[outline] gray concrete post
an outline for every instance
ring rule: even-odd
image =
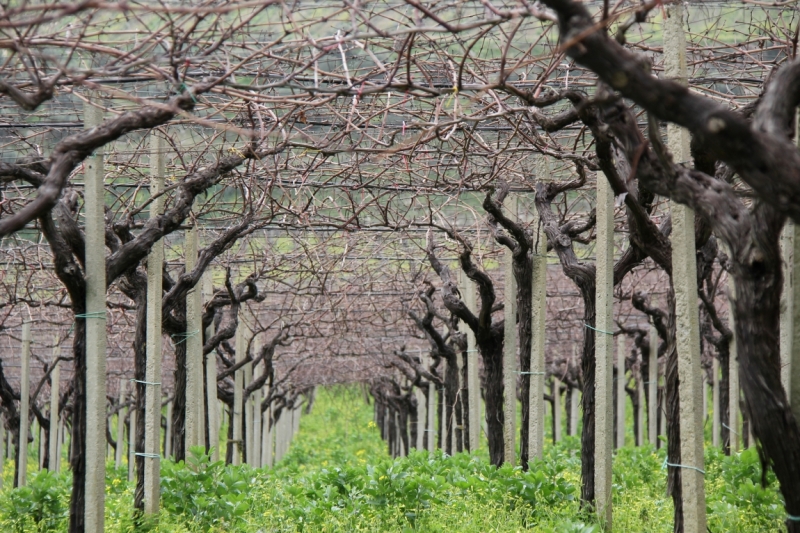
[[[742,441],[741,436],[742,429],[740,423],[740,395],[739,372],[738,355],[736,339],[736,328],[735,319],[733,313],[729,311],[729,326],[733,333],[730,343],[729,354],[729,421],[730,449],[732,453],[738,452],[741,446]],[[735,299],[736,289],[733,277],[729,275],[728,280],[728,291],[731,298]],[[733,308],[733,302],[730,302],[729,310]]]
[[[579,413],[580,393],[577,387],[575,387],[570,389],[571,398],[570,411],[570,421],[569,436],[577,436],[578,432],[577,429],[578,427]]]
[[[791,221],[787,221],[781,236],[781,249],[784,261],[783,270],[784,281],[781,301],[780,329],[781,379],[789,401],[796,418],[800,418],[800,227]]]
[[[219,436],[220,426],[217,390],[217,365],[215,353],[211,352],[205,356],[206,401],[207,409],[208,434],[209,440],[208,445],[211,451],[211,460],[216,462],[219,458]],[[210,301],[213,297],[213,281],[211,273],[207,271],[203,277],[203,297],[206,301]],[[213,322],[206,330],[206,338],[209,339],[214,335],[214,327]]]
[[[516,389],[518,372],[517,359],[518,330],[516,322],[517,308],[517,286],[513,271],[513,253],[506,248],[504,252],[504,328],[503,370],[504,394],[504,461],[512,466],[516,465],[516,410],[517,398]],[[504,210],[507,217],[516,221],[517,217],[517,198],[515,194],[509,194],[504,203]]]
[[[416,450],[422,450],[424,446],[424,437],[426,414],[424,394],[422,392],[418,387],[414,387],[414,394],[417,402],[416,415],[416,435],[415,446]]]
[[[174,400],[167,402],[165,436],[164,457],[168,458],[173,456],[172,444],[173,430],[172,420],[173,416],[174,408]]]
[[[250,423],[252,438],[250,442],[252,449],[250,453],[249,464],[255,468],[260,467],[261,437],[261,421],[262,417],[260,408],[262,399],[262,388],[253,391],[251,403]],[[257,380],[263,373],[263,365],[258,365],[253,370],[254,380]],[[260,345],[256,342],[256,353],[260,353]]]
[[[597,187],[596,210],[597,215],[596,254],[596,293],[595,356],[596,362],[595,385],[595,488],[596,508],[600,521],[610,531],[612,526],[612,454],[614,437],[613,416],[613,356],[614,352],[613,335],[613,270],[614,248],[614,195],[606,177],[601,173],[597,173]]]
[[[18,460],[19,464],[17,480],[17,487],[23,487],[26,485],[26,479],[28,452],[28,441],[30,408],[29,404],[30,392],[30,368],[31,346],[31,323],[26,321],[22,326],[22,347],[20,377],[20,406],[19,410],[20,416]]]
[[[706,533],[706,511],[704,485],[703,420],[700,409],[702,389],[700,366],[700,346],[694,226],[694,211],[687,206],[670,201],[670,211],[673,223],[671,238],[673,249],[673,282],[675,294],[679,383],[681,454],[681,479],[685,533]],[[668,7],[664,28],[664,61],[665,77],[683,84],[688,84],[685,37],[683,24],[684,4],[675,4]],[[685,162],[691,160],[689,132],[671,123],[667,131],[669,148],[677,162]]]
[[[186,302],[187,330],[184,337],[176,342],[186,342],[186,404],[185,427],[185,447],[188,456],[190,447],[201,445],[204,440],[201,436],[202,424],[200,417],[203,400],[202,357],[202,313],[199,287],[196,286],[187,293]],[[197,262],[198,244],[198,229],[196,223],[186,232],[185,241],[185,258],[186,272],[193,270]]]
[[[638,407],[635,415],[637,420],[637,433],[635,439],[635,446],[642,446],[644,442],[644,432],[645,416],[644,412],[645,408],[645,396],[644,398],[645,377],[641,371],[641,365],[640,367],[639,378],[637,381],[637,393]]]
[[[144,426],[145,424],[145,446],[143,452],[134,452],[133,456],[140,455],[144,457],[144,511],[148,516],[159,513],[160,487],[161,433],[161,414],[162,392],[161,380],[162,360],[162,272],[164,260],[163,240],[159,240],[153,245],[148,254],[147,265],[147,316]],[[152,198],[163,191],[166,171],[165,164],[165,152],[167,145],[163,138],[153,132],[150,136],[150,193]],[[155,218],[163,213],[164,205],[164,196],[159,196],[150,203],[150,217]],[[131,442],[135,442],[135,412],[131,418],[132,437]]]
[[[271,411],[272,413],[271,405],[263,412],[262,429],[263,435],[261,456],[262,462],[262,467],[271,467],[273,463],[274,442],[273,435],[273,429],[270,425]],[[265,391],[265,397],[270,393],[268,387]]]
[[[656,447],[658,440],[658,399],[657,401],[659,376],[658,369],[658,335],[655,327],[651,322],[649,333],[649,353],[648,384],[648,395],[650,399],[648,407],[648,430],[649,442]]]
[[[60,376],[61,362],[56,362],[50,376],[51,384],[50,407],[50,435],[48,444],[49,446],[49,462],[48,469],[54,472],[58,472],[58,466],[60,459],[58,452],[58,429],[60,417],[59,412]],[[60,355],[60,347],[56,346],[53,350],[53,362],[57,361]]]
[[[716,447],[720,446],[721,429],[720,404],[720,388],[719,365],[719,360],[714,357],[712,365],[712,408],[713,412],[712,425],[712,444]]]
[[[529,459],[543,457],[545,417],[544,394],[544,386],[546,375],[545,365],[546,317],[547,254],[547,239],[542,227],[538,211],[534,208],[531,228],[534,243],[532,262],[532,309],[530,371],[530,387],[528,393],[529,408],[528,427],[528,441]],[[548,174],[548,164],[545,156],[540,156],[537,160],[537,175],[541,177]]]
[[[129,482],[134,480],[135,470],[136,440],[137,418],[136,411],[132,409],[129,419],[128,448],[128,480]],[[134,390],[131,394],[132,399],[135,399],[136,391]]]
[[[622,448],[625,444],[626,401],[626,394],[625,385],[626,381],[625,376],[626,342],[626,338],[624,334],[620,334],[617,338],[617,380],[616,384],[617,392],[617,434],[616,436],[617,448]]]
[[[560,393],[561,383],[560,379],[554,376],[552,385],[553,403],[553,409],[554,429],[553,440],[555,444],[562,440],[562,418],[561,397]]]
[[[104,529],[106,417],[106,288],[104,194],[104,161],[102,149],[96,149],[93,155],[85,159],[85,187],[84,191],[86,258],[86,310],[85,314],[86,328],[86,410],[85,489],[85,507],[84,511],[85,533],[101,533]],[[103,121],[102,110],[88,103],[84,104],[84,121],[87,130],[100,125]]]
[[[251,393],[245,402],[244,407],[244,413],[243,418],[245,422],[244,433],[245,444],[244,449],[245,457],[244,461],[246,464],[253,465],[253,448],[254,440],[252,423],[254,411],[253,404],[253,397]],[[253,368],[252,363],[248,363],[243,367],[244,373],[243,384],[243,388],[249,385],[253,380]]]
[[[243,389],[244,371],[240,367],[234,374],[234,395],[231,422],[233,425],[233,441],[229,444],[233,446],[232,465],[240,465],[242,460],[243,426],[242,422],[243,418]],[[248,314],[245,307],[240,307],[238,323],[235,336],[236,336],[235,362],[239,363],[246,358],[246,350],[248,339],[249,330],[248,325]]]
[[[446,452],[447,448],[447,439],[449,430],[448,417],[447,418],[448,409],[444,384],[437,388],[441,398],[441,408],[439,412],[441,423],[440,431],[441,449]],[[446,377],[448,363],[443,358],[441,364],[442,374],[442,378]]]
[[[6,454],[6,450],[7,442],[6,437],[7,433],[5,429],[5,421],[3,417],[0,417],[0,490],[4,489],[3,488],[3,479],[4,465]]]
[[[428,451],[432,453],[435,449],[436,431],[436,386],[433,382],[429,382],[428,387],[428,395],[427,408],[428,412],[427,421],[427,427],[426,431],[428,439]],[[428,369],[431,363],[430,357],[426,355],[422,358],[426,367]]]
[[[474,452],[479,448],[480,430],[480,405],[479,356],[474,332],[466,326],[467,342],[467,397],[469,417],[468,426],[468,440],[470,452]],[[465,305],[475,314],[476,310],[476,292],[474,284],[466,275],[462,273],[462,284],[461,291],[463,295]]]
[[[115,468],[119,469],[122,465],[124,446],[124,423],[126,412],[126,408],[120,407],[117,416],[116,436],[117,444],[115,452]],[[127,392],[126,390],[127,384],[127,379],[119,379],[119,399],[120,405],[125,404]],[[54,448],[54,443],[51,439],[51,458]],[[51,425],[52,423],[52,416],[51,418]]]

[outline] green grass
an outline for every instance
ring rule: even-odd
[[[447,532],[600,532],[592,516],[584,514],[579,507],[580,479],[579,441],[574,437],[547,448],[544,460],[533,464],[529,473],[507,466],[496,470],[488,464],[484,454],[448,456],[417,451],[405,458],[391,460],[372,420],[372,411],[357,388],[320,389],[312,414],[301,419],[301,429],[285,459],[271,471],[227,466],[196,451],[187,463],[162,462],[162,511],[157,521],[140,530],[190,532]],[[706,456],[706,489],[710,532],[752,533],[781,530],[784,511],[772,474],[767,489],[760,488],[760,469],[755,449],[728,458],[709,446]],[[619,449],[614,460],[613,497],[615,532],[671,532],[672,503],[665,490],[664,452],[647,447]],[[46,472],[31,475],[28,488],[0,492],[0,531],[65,531],[66,527],[70,474],[52,475]],[[133,531],[131,507],[133,492],[124,472],[108,468],[106,510],[107,532]],[[6,462],[6,480],[13,463]]]

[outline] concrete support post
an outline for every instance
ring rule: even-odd
[[[617,427],[616,440],[617,448],[624,447],[625,443],[626,402],[626,391],[625,386],[626,382],[625,373],[626,347],[626,339],[625,335],[621,334],[617,338],[617,380],[616,384],[617,396]]]
[[[651,323],[649,333],[649,356],[648,379],[647,383],[648,389],[648,395],[650,399],[648,406],[648,433],[649,441],[653,446],[657,446],[658,436],[658,382],[659,378],[658,367],[658,335],[655,326]]]
[[[53,350],[53,355],[54,367],[50,376],[51,384],[50,407],[50,434],[48,443],[49,447],[49,462],[48,469],[54,472],[58,472],[59,468],[60,458],[58,454],[58,431],[60,418],[59,413],[60,381],[61,362],[57,362],[60,355],[60,347],[56,346]],[[121,442],[118,437],[118,449],[121,449]]]
[[[546,321],[547,239],[542,227],[538,211],[534,207],[532,224],[533,238],[532,277],[532,309],[530,371],[530,387],[528,393],[529,408],[528,427],[528,459],[543,458],[545,414],[544,406],[545,360]],[[544,156],[540,156],[537,175],[545,175],[547,171],[547,162]]]
[[[429,382],[428,387],[427,418],[427,445],[428,451],[432,453],[435,449],[436,431],[436,423],[435,419],[436,415],[436,386],[433,382]],[[423,359],[426,368],[430,368],[430,356],[424,356]]]
[[[252,396],[251,409],[250,424],[252,436],[251,443],[252,446],[249,459],[249,464],[255,468],[259,468],[261,463],[260,457],[261,447],[261,422],[262,418],[261,413],[262,393],[263,389],[259,388],[253,392]],[[253,369],[255,381],[263,374],[263,365],[259,365]],[[257,344],[256,353],[260,351]]]
[[[138,418],[135,410],[132,410],[129,419],[128,446],[128,480],[129,482],[134,480],[135,470],[136,441],[137,419]],[[135,387],[131,394],[131,398],[135,399],[136,391],[135,393]]]
[[[553,442],[558,444],[562,439],[562,420],[561,397],[560,393],[561,383],[560,379],[556,377],[553,377],[553,386],[552,390],[553,400],[553,415],[554,425]]]
[[[60,460],[62,456],[62,446],[65,441],[65,427],[64,418],[60,417],[58,421],[58,437],[56,455],[59,459],[55,466],[56,472],[60,472],[61,461]]]
[[[781,236],[781,246],[784,264],[783,269],[784,282],[782,292],[780,324],[781,379],[789,401],[796,418],[800,418],[800,227],[791,221],[787,221]]]
[[[280,411],[280,413],[274,421],[273,437],[274,441],[274,451],[273,464],[277,465],[281,458],[281,450],[283,445],[282,441],[283,433],[283,420],[285,416],[285,408]]]
[[[272,467],[273,463],[274,444],[273,443],[273,429],[271,426],[271,414],[272,410],[270,405],[263,413],[262,428],[263,435],[261,456],[262,462],[262,467]],[[269,389],[265,389],[265,396],[269,396]]]
[[[43,462],[45,454],[44,451],[44,430],[39,423],[37,419],[34,419],[34,434],[38,440],[37,453],[37,466],[39,471],[43,470],[45,466]]]
[[[417,387],[414,387],[414,392],[417,403],[416,414],[416,437],[415,446],[416,450],[422,450],[424,447],[424,443],[426,412],[425,397],[421,390]]]
[[[635,414],[637,422],[637,433],[635,437],[635,446],[642,446],[644,443],[645,404],[645,399],[644,392],[646,376],[643,375],[641,364],[640,366],[639,378],[637,381],[637,395],[638,407]]]
[[[126,412],[126,408],[121,406],[117,414],[117,421],[116,434],[117,446],[115,452],[115,468],[119,469],[122,465],[124,446],[124,424]],[[127,391],[127,380],[121,379],[118,386],[119,390],[118,394],[120,406],[124,405],[126,401]],[[51,438],[51,458],[53,451],[53,442]],[[52,416],[51,418],[51,425],[52,423]]]
[[[687,206],[670,201],[670,211],[673,223],[671,238],[673,249],[673,281],[675,293],[680,410],[681,462],[685,467],[681,467],[681,478],[685,533],[704,533],[706,529],[706,510],[704,489],[703,420],[700,409],[702,385],[700,367],[700,346],[694,225],[694,212]],[[665,76],[683,84],[688,84],[685,35],[683,26],[684,14],[684,4],[674,4],[667,8],[667,17],[664,28]],[[667,132],[669,148],[677,162],[689,161],[691,157],[689,132],[670,123]]]
[[[26,485],[27,462],[28,450],[29,416],[30,408],[29,404],[30,392],[30,368],[31,346],[31,327],[30,322],[25,321],[22,326],[22,347],[20,377],[20,404],[19,449],[17,453],[19,464],[17,480],[17,486],[22,487]],[[105,444],[105,437],[103,441]]]
[[[450,450],[447,445],[450,439],[450,418],[448,415],[450,412],[449,405],[447,405],[447,395],[444,389],[444,383],[437,389],[442,399],[442,407],[439,413],[442,423],[441,430],[442,451]],[[447,374],[447,362],[442,358],[442,380]]]
[[[164,259],[163,240],[159,240],[152,247],[147,258],[147,312],[145,406],[144,422],[145,426],[145,448],[141,454],[144,458],[144,513],[150,515],[159,513],[160,487],[161,432],[161,416],[162,394],[161,378],[162,360],[162,275]],[[150,192],[152,197],[162,192],[164,188],[166,143],[163,138],[156,134],[150,134]],[[160,196],[150,204],[150,217],[154,218],[162,214],[164,207],[164,197]],[[135,435],[132,428],[131,442],[135,442]],[[133,415],[131,419],[131,428],[135,427]]]
[[[612,454],[614,437],[613,416],[613,277],[614,227],[614,196],[607,179],[602,173],[598,173],[596,207],[597,218],[596,253],[596,294],[595,357],[596,361],[595,388],[595,487],[596,507],[601,523],[610,531],[612,526],[612,496],[611,492],[612,470]]]
[[[245,457],[244,462],[252,466],[253,464],[253,458],[254,438],[252,425],[254,412],[253,395],[251,394],[244,403],[244,413],[243,418],[244,422],[244,436],[245,442],[244,449]],[[243,368],[244,372],[243,385],[243,389],[251,384],[253,380],[253,368],[252,363],[248,363]]]
[[[503,367],[504,397],[503,401],[504,409],[504,461],[512,466],[516,465],[516,448],[515,444],[516,430],[516,409],[517,399],[516,388],[518,372],[517,363],[517,352],[518,330],[516,322],[517,300],[517,289],[516,282],[513,272],[513,253],[506,248],[504,254],[504,334]],[[509,194],[505,201],[504,210],[507,217],[513,220],[517,220],[517,197],[513,194]]]
[[[577,436],[578,434],[577,428],[578,428],[579,413],[580,393],[578,387],[570,388],[571,399],[570,406],[570,421],[569,436]]]
[[[733,313],[729,311],[729,326],[733,334],[730,341],[729,356],[729,421],[730,449],[732,453],[738,452],[741,446],[741,438],[742,430],[739,423],[740,417],[740,396],[739,369],[736,336],[736,326]],[[730,296],[735,299],[736,289],[733,277],[729,275],[728,280],[728,291]],[[733,307],[731,302],[729,309]]]
[[[231,421],[233,425],[233,441],[229,444],[233,446],[232,465],[240,465],[242,460],[241,456],[243,439],[243,392],[244,370],[240,368],[234,372],[234,394]],[[239,312],[238,323],[236,334],[235,362],[238,364],[246,358],[246,351],[249,333],[249,326],[246,308],[242,307]]]
[[[202,309],[200,288],[196,286],[187,293],[186,301],[187,330],[184,338],[176,342],[186,342],[186,404],[185,427],[185,448],[188,456],[190,447],[204,445],[203,430],[201,418],[203,400],[202,357]],[[197,261],[198,245],[198,229],[196,223],[186,232],[185,241],[185,264],[186,272],[192,271],[195,267]]]
[[[3,417],[0,417],[0,490],[4,489],[3,478],[4,466],[6,454],[6,450],[7,442],[6,437],[7,433],[5,429],[5,421]]]
[[[167,405],[166,421],[165,436],[164,457],[170,458],[173,454],[172,445],[173,429],[172,422],[174,406],[174,400],[168,402]]]
[[[474,332],[466,326],[467,344],[467,398],[469,418],[468,423],[468,441],[469,451],[474,453],[479,448],[480,428],[480,409],[479,402],[480,396],[479,363],[478,351]],[[474,283],[463,273],[461,290],[465,304],[472,312],[476,313],[476,293]]]
[[[713,360],[712,371],[712,407],[713,411],[712,428],[712,444],[716,447],[720,446],[721,428],[720,390],[719,360],[715,358]]]
[[[219,435],[220,427],[218,403],[217,390],[217,374],[216,357],[213,352],[205,355],[205,365],[204,363],[206,386],[205,384],[208,431],[208,445],[210,452],[212,461],[217,461],[219,458]],[[203,277],[203,296],[206,301],[210,301],[213,297],[213,283],[211,272],[206,272]],[[205,338],[210,339],[214,333],[214,327],[213,322],[206,330]]]
[[[84,511],[85,533],[98,533],[104,531],[106,415],[106,288],[104,194],[104,161],[102,149],[95,149],[94,154],[85,159],[85,178],[84,201],[85,206],[86,278],[86,433],[84,454],[86,459],[85,482],[85,506]],[[84,109],[85,128],[90,129],[103,123],[102,110],[86,102]]]

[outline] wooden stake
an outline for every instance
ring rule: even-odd
[[[516,465],[516,448],[515,444],[516,430],[516,412],[517,396],[516,392],[517,376],[517,351],[518,329],[516,325],[517,305],[516,296],[516,282],[513,272],[513,253],[506,248],[504,254],[504,325],[503,374],[504,387],[503,391],[504,395],[503,403],[504,407],[504,461],[512,466]],[[506,199],[504,208],[507,217],[513,220],[517,220],[517,196],[510,193]]]
[[[144,511],[148,516],[159,513],[160,487],[161,422],[162,387],[161,382],[162,354],[162,275],[164,259],[163,238],[152,246],[147,258],[147,322],[144,423],[145,427],[145,446],[143,452],[132,454],[144,456]],[[162,192],[164,188],[166,143],[160,135],[150,134],[150,192],[152,197]],[[164,212],[164,196],[159,196],[150,204],[150,218],[156,218]],[[131,419],[131,428],[135,428],[135,414]],[[131,442],[135,442],[135,433],[132,432]]]
[[[542,227],[538,211],[534,207],[532,226],[534,245],[532,261],[532,314],[531,335],[530,374],[528,397],[529,404],[528,431],[528,459],[543,458],[545,417],[544,404],[545,360],[546,323],[547,239]],[[541,156],[538,160],[537,174],[541,176],[548,174],[548,165],[545,156]]]
[[[85,177],[84,200],[85,209],[86,291],[86,412],[86,432],[84,456],[86,461],[85,480],[85,500],[84,513],[85,533],[101,533],[104,529],[106,416],[106,299],[104,163],[102,149],[98,148],[85,161]],[[102,110],[86,102],[84,106],[85,128],[90,129],[102,124]]]
[[[17,454],[17,459],[19,463],[17,479],[17,487],[22,487],[26,486],[26,480],[28,449],[29,417],[30,415],[29,402],[31,342],[31,327],[30,322],[24,322],[22,326],[22,346],[20,380],[20,410],[19,442]]]
[[[671,237],[673,249],[673,281],[675,293],[679,384],[681,455],[681,479],[684,521],[684,533],[706,533],[706,511],[704,487],[703,424],[702,414],[700,410],[702,386],[700,368],[700,346],[694,225],[694,212],[687,206],[670,201],[670,209],[673,225]],[[684,8],[683,4],[674,4],[667,7],[667,17],[664,27],[665,76],[684,85],[688,84],[685,35],[683,26]],[[691,160],[689,132],[671,123],[666,130],[670,150],[678,163]]]
[[[626,339],[624,334],[620,334],[617,338],[617,381],[616,385],[617,393],[617,431],[616,438],[617,448],[624,447],[625,443],[626,402],[625,377]]]
[[[120,408],[117,414],[117,427],[116,434],[117,446],[115,452],[115,468],[121,468],[124,448],[124,424],[126,412],[126,408],[120,406]],[[127,380],[123,379],[120,379],[119,384],[119,399],[120,405],[123,405],[126,401],[126,394]],[[54,443],[51,439],[51,458],[54,451]],[[52,423],[52,415],[51,417],[51,425]]]
[[[613,303],[614,195],[604,174],[598,173],[596,207],[597,218],[596,253],[596,293],[595,356],[596,362],[595,385],[595,487],[596,509],[601,522],[610,531],[612,526],[612,455],[614,435],[613,418]]]
[[[60,346],[55,346],[53,350],[53,355],[54,367],[50,376],[51,384],[50,409],[50,434],[48,443],[49,445],[49,462],[48,469],[57,473],[60,460],[58,453],[58,430],[60,417],[59,412],[60,378],[61,363],[57,362],[60,355]],[[118,449],[121,446],[118,440]],[[1,458],[3,453],[0,453]]]

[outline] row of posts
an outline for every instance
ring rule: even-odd
[[[107,412],[106,407],[106,300],[104,224],[104,157],[102,149],[98,149],[85,161],[86,276],[86,310],[80,317],[86,319],[86,433],[85,532],[94,533],[104,531],[104,510]],[[162,269],[148,268],[147,307],[146,376],[144,381],[129,380],[145,386],[145,448],[139,451],[129,444],[135,441],[137,417],[129,416],[128,466],[131,478],[136,455],[144,458],[145,513],[158,513],[161,453],[169,454],[169,438],[163,451],[161,444],[162,390],[161,383],[162,343],[161,316],[162,294]],[[186,449],[206,444],[205,420],[209,425],[208,437],[214,460],[218,459],[219,430],[222,416],[219,407],[205,412],[206,405],[218,407],[216,361],[213,355],[204,358],[202,340],[202,292],[196,287],[187,296],[187,332],[177,342],[186,342]],[[270,424],[271,409],[261,410],[261,406],[268,393],[265,387],[251,394],[242,413],[243,385],[252,381],[253,365],[248,363],[235,372],[233,422],[233,464],[241,464],[243,438],[247,438],[245,462],[254,466],[270,466],[284,456],[299,425],[300,406],[284,409],[272,428]],[[18,485],[24,485],[27,468],[27,441],[29,416],[30,322],[24,322],[22,338],[20,454]],[[151,203],[150,217],[162,214],[165,197],[157,195],[164,189],[166,143],[156,132],[150,136]],[[241,363],[249,338],[248,316],[242,311],[236,334],[236,360]],[[196,225],[186,232],[186,272],[193,270],[197,259],[198,233]],[[102,109],[87,102],[84,108],[85,128],[90,129],[103,123]],[[125,415],[123,410],[118,413],[116,464],[121,467]],[[51,373],[51,413],[58,413],[59,365]],[[63,439],[63,423],[58,423],[60,437],[50,440],[50,454],[57,469],[61,455],[59,447]],[[163,241],[158,241],[149,252],[148,265],[162,265],[164,258]],[[211,298],[211,278],[206,274],[203,284],[205,295]],[[127,393],[127,381],[120,383],[120,404]],[[244,427],[249,428],[246,435],[242,435]]]
[[[688,533],[706,532],[706,515],[704,477],[704,418],[707,411],[707,393],[702,379],[694,230],[694,212],[687,206],[671,202],[669,206],[672,219],[673,279],[675,296],[681,432],[680,453],[682,465],[669,465],[680,469],[684,516],[684,531]],[[617,355],[618,378],[614,389],[613,288],[614,244],[614,195],[606,178],[600,174],[597,181],[596,285],[595,480],[597,512],[610,531],[612,524],[612,450],[625,441],[625,336],[618,336]],[[783,254],[786,266],[781,322],[781,354],[784,385],[795,412],[800,416],[800,280],[800,229],[790,222],[782,238]],[[546,263],[546,241],[536,218],[531,227],[540,233],[534,254],[533,307],[529,433],[530,457],[541,457],[543,448],[545,375],[544,358]],[[649,402],[647,436],[650,443],[656,444],[665,431],[663,411],[659,413],[658,335],[651,325],[648,376],[640,376],[637,443],[644,439],[643,385],[648,385]],[[517,328],[506,328],[503,364],[505,417],[504,436],[506,462],[515,462],[517,358]],[[665,77],[688,85],[683,4],[668,6],[664,30]],[[478,444],[479,389],[477,379],[477,350],[472,332],[467,328],[468,346],[469,450],[475,450]],[[731,344],[729,410],[731,451],[739,450],[741,444],[738,363],[735,334]],[[417,448],[422,448],[423,432],[435,432],[436,399],[434,386],[431,382],[426,406],[425,395],[418,391]],[[677,161],[691,161],[689,132],[675,125],[668,125],[667,135],[669,148]],[[517,311],[511,253],[507,251],[505,262],[505,324],[514,323]],[[719,363],[715,360],[712,372],[713,445],[720,443]],[[578,389],[572,389],[570,416],[570,434],[577,429]],[[554,439],[560,439],[560,392],[554,396]],[[462,280],[461,292],[470,308],[475,311],[475,291]],[[510,195],[504,208],[510,218],[516,218],[516,202]],[[614,429],[614,399],[615,395],[618,421],[616,435]],[[552,381],[553,393],[560,390],[560,382],[555,376]],[[434,439],[428,438],[428,450],[434,449]],[[729,291],[735,298],[735,287],[731,279]],[[730,328],[735,331],[732,314]]]

